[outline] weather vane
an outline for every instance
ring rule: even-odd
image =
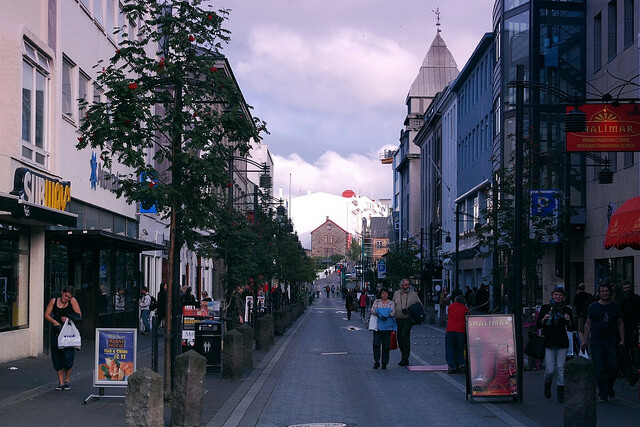
[[[437,18],[437,22],[436,24],[438,34],[442,30],[439,28],[441,24],[440,23],[440,14],[439,7],[438,7],[434,10],[431,11],[434,12]]]

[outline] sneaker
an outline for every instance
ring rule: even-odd
[[[70,386],[69,382],[66,382],[62,387],[62,389],[66,391],[70,390]]]
[[[60,391],[64,390],[64,385],[61,384],[59,385],[55,388],[55,391]]]

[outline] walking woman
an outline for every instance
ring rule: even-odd
[[[377,316],[377,330],[373,330],[373,348],[374,364],[373,369],[378,369],[381,365],[382,369],[386,369],[389,359],[391,331],[397,329],[395,317],[395,307],[394,302],[388,299],[388,291],[382,290],[380,294],[381,298],[375,300],[372,306],[370,316]],[[380,360],[383,364],[380,365]]]
[[[75,354],[75,347],[58,349],[58,336],[63,325],[68,318],[76,322],[81,320],[81,311],[77,300],[74,298],[75,288],[71,286],[63,288],[60,298],[52,298],[47,305],[44,316],[53,326],[51,336],[51,353],[53,365],[57,373],[59,385],[55,389],[56,391],[69,390],[70,384],[71,371],[73,366]]]
[[[545,375],[544,394],[546,398],[551,398],[551,389],[554,372],[557,372],[557,401],[562,404],[564,400],[564,369],[569,343],[567,332],[572,330],[572,310],[564,303],[564,288],[560,287],[555,287],[551,295],[550,303],[542,306],[537,322],[536,327],[542,329],[545,346]]]
[[[354,308],[355,308],[355,304],[354,303],[355,299],[351,290],[350,289],[347,293],[345,305],[346,311],[347,309],[347,314],[348,320],[351,320],[351,314]]]

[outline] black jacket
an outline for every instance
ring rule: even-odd
[[[569,343],[567,334],[567,330],[571,331],[572,329],[571,321],[566,321],[564,318],[564,314],[568,314],[571,320],[572,316],[572,310],[566,305],[562,307],[563,313],[562,318],[557,320],[553,320],[553,316],[549,319],[550,323],[543,321],[544,316],[551,311],[551,304],[545,304],[542,307],[537,320],[536,327],[542,329],[546,349],[555,347],[564,348],[569,348]]]

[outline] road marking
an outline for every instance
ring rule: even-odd
[[[523,427],[527,425],[515,419],[515,418],[493,404],[488,403],[478,402],[489,411],[491,412],[508,425],[513,426]],[[441,372],[434,372],[429,375],[436,375],[448,382],[456,388],[466,394],[466,385],[461,384],[448,375]],[[413,353],[410,355],[420,363],[426,366],[430,366],[432,365]],[[522,415],[524,417],[528,419],[526,416]],[[534,422],[529,419],[532,423]]]
[[[349,353],[347,352],[327,352],[323,353],[320,353],[320,355],[345,355]]]

